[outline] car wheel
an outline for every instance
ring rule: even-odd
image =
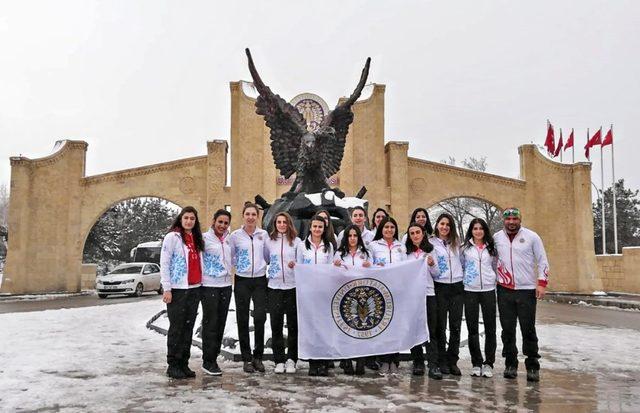
[[[163,288],[161,285],[158,290],[156,290],[159,295],[162,295],[164,291],[163,292]]]
[[[101,299],[105,299],[107,296],[107,294],[98,294],[98,297]]]
[[[136,287],[135,291],[133,294],[133,296],[138,297],[142,296],[143,290],[143,285],[142,283],[138,283]]]

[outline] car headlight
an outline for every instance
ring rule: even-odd
[[[132,283],[136,280],[134,279],[130,279],[122,281],[122,284],[125,284]]]

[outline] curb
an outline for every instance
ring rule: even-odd
[[[556,295],[547,294],[549,296],[544,300],[552,302],[576,305],[583,303],[595,306],[611,307],[616,308],[625,309],[640,310],[640,302],[636,301],[622,299],[618,297],[597,296],[599,297],[590,296]]]

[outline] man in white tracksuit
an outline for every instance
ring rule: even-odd
[[[503,211],[504,229],[493,235],[498,253],[497,278],[497,299],[502,329],[503,355],[505,362],[504,378],[517,378],[518,352],[516,344],[516,326],[519,321],[523,342],[523,352],[526,356],[527,381],[539,381],[539,365],[538,340],[535,327],[536,299],[542,299],[545,294],[549,270],[547,258],[542,241],[538,234],[521,226],[521,212],[516,208],[509,208]]]

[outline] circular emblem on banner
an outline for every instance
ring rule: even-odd
[[[290,103],[301,113],[307,125],[307,129],[312,132],[318,129],[324,118],[329,112],[328,106],[324,100],[315,94],[307,93],[303,93],[293,98]]]
[[[374,337],[383,332],[391,322],[394,310],[393,297],[385,284],[375,279],[367,278],[348,282],[338,289],[332,300],[332,314],[334,321],[340,330],[351,337],[359,339],[366,339]]]

